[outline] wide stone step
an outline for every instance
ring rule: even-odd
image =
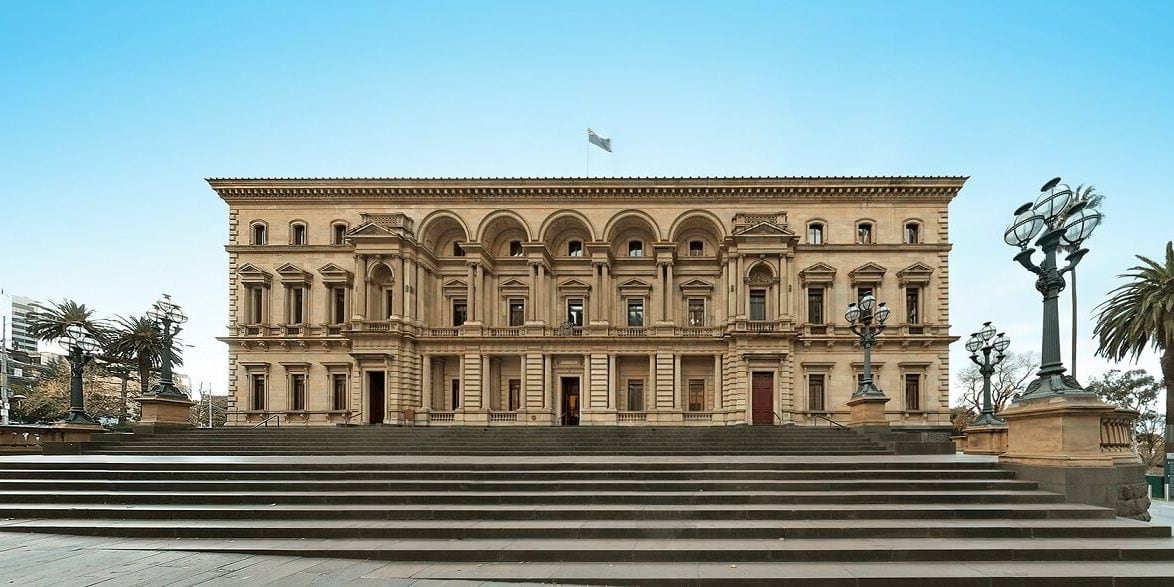
[[[883,480],[1003,480],[1015,478],[1011,471],[982,469],[974,470],[950,469],[898,470],[886,469],[818,470],[798,471],[765,469],[697,470],[653,470],[631,469],[596,470],[548,470],[544,471],[459,469],[427,471],[415,470],[393,471],[337,470],[249,470],[243,469],[213,470],[138,470],[101,468],[97,469],[49,469],[5,470],[3,476],[8,479],[42,480],[71,479],[148,480],[358,480],[376,479],[397,480],[515,480],[523,477],[532,480],[584,480],[607,479],[640,480],[850,480],[864,479]]]
[[[972,520],[995,519],[1035,520],[1114,519],[1116,513],[1111,509],[1059,502],[1039,503],[922,503],[911,506],[907,504],[709,504],[651,505],[633,504],[457,505],[439,504],[424,508],[414,505],[378,504],[293,504],[271,503],[260,506],[249,504],[151,504],[136,502],[120,504],[92,503],[0,503],[0,518],[54,518],[182,520],[454,520],[495,521],[520,520],[800,520]]]
[[[67,479],[33,480],[0,479],[0,491],[169,491],[303,492],[374,491],[451,492],[479,491],[526,492],[643,491],[700,492],[756,492],[889,491],[939,491],[1035,490],[1039,485],[1034,482],[1011,480],[914,480],[910,479],[826,480],[625,480],[621,479],[559,480],[514,479],[510,480],[279,480],[127,480],[121,479],[89,480]]]
[[[395,561],[564,563],[569,562],[651,562],[674,563],[718,562],[727,563],[758,562],[849,562],[1068,561],[1086,563],[1092,561],[1174,561],[1174,540],[1158,538],[980,538],[961,540],[947,538],[783,539],[712,540],[669,539],[496,539],[444,540],[413,539],[403,540],[367,539],[336,540],[240,539],[201,539],[142,541],[145,546],[162,550],[174,550],[362,559]]]
[[[297,504],[325,503],[402,504],[430,505],[439,504],[665,504],[714,504],[885,503],[1048,503],[1061,501],[1064,497],[1050,492],[1005,490],[871,491],[602,491],[513,492],[469,491],[426,492],[392,491],[246,492],[224,491],[86,491],[58,490],[51,492],[30,492],[15,490],[0,490],[0,502],[23,503],[56,503],[61,502],[94,503],[215,504],[233,503],[264,504],[278,503]]]
[[[1008,519],[976,520],[867,520],[737,521],[661,521],[651,520],[617,521],[377,521],[357,525],[351,521],[273,521],[241,520],[206,522],[188,520],[147,522],[139,521],[78,519],[10,520],[0,522],[0,530],[79,535],[163,538],[435,539],[467,540],[472,539],[721,539],[932,538],[1170,538],[1170,529],[1129,520],[1014,520]]]
[[[891,454],[883,449],[869,450],[865,449],[840,451],[818,450],[797,451],[783,450],[750,451],[666,450],[662,452],[637,450],[579,451],[552,450],[548,451],[504,451],[457,449],[451,451],[437,450],[364,450],[360,451],[344,450],[284,450],[257,448],[253,449],[195,450],[165,448],[161,449],[125,450],[108,451],[100,450],[89,453],[99,455],[144,455],[177,456],[233,455],[250,456],[296,456],[311,455],[334,456],[455,455],[540,456],[582,455],[591,456],[685,456],[689,455],[704,456],[767,456],[771,455],[788,456],[858,456]]]

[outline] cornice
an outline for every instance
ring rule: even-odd
[[[911,200],[948,202],[956,195],[968,178],[959,176],[927,177],[792,177],[676,178],[366,178],[208,178],[208,183],[225,202],[269,201],[295,199],[300,201],[391,200],[398,202],[436,202],[456,197],[476,201],[550,201],[590,199],[594,201],[676,201],[721,200],[757,201],[800,200]]]
[[[920,244],[880,244],[798,244],[794,246],[796,252],[905,252],[928,251],[952,251],[952,244],[944,243]]]

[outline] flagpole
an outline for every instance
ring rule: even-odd
[[[586,177],[590,178],[590,157],[591,143],[589,139],[585,145],[586,149],[585,153],[586,159]],[[590,129],[588,129],[588,133],[590,133]]]

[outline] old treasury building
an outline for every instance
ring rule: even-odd
[[[228,205],[229,315],[230,425],[253,425],[275,417],[290,424],[541,425],[830,425],[822,418],[843,421],[864,362],[858,340],[842,317],[847,305],[871,292],[892,311],[872,358],[877,384],[891,399],[885,408],[891,425],[908,428],[948,426],[949,273],[948,206],[965,177],[778,178],[486,179],[211,179],[210,185]]]

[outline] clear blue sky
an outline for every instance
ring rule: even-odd
[[[1081,268],[1080,290],[1088,310],[1138,252],[1157,257],[1173,236],[1170,176],[1174,162],[1174,3],[1008,2],[711,2],[376,2],[6,2],[0,14],[0,226],[0,287],[41,299],[77,298],[109,314],[140,312],[166,290],[190,311],[188,373],[224,392],[226,351],[215,339],[227,325],[226,208],[202,180],[210,176],[564,176],[584,173],[585,126],[614,138],[615,155],[592,157],[592,175],[786,175],[959,174],[973,177],[951,208],[953,332],[964,336],[987,318],[1008,330],[1019,350],[1038,351],[1039,303],[1031,275],[1014,265],[1000,236],[1012,210],[1051,176],[1096,184],[1107,196],[1107,219]],[[1084,342],[1082,375],[1107,368]],[[1157,374],[1156,359],[1147,355],[1142,364]],[[953,365],[966,364],[959,344]]]

